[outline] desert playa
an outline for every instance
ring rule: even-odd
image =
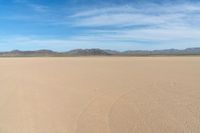
[[[0,58],[0,133],[200,133],[200,57],[64,57],[62,58]]]

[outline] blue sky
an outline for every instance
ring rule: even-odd
[[[200,47],[200,0],[0,0],[0,51],[4,51],[16,49],[26,50],[49,49],[59,51],[64,51],[79,48],[97,48],[119,50],[132,50],[139,49],[143,50],[176,48],[179,49],[183,49],[189,47]]]

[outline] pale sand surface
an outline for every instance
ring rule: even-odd
[[[74,58],[0,58],[0,133],[200,133],[200,57],[78,57]]]

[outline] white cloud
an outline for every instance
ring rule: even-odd
[[[43,23],[48,24],[59,26],[60,25],[64,26],[69,27],[78,31],[78,34],[72,35],[62,39],[46,38],[37,36],[35,37],[25,36],[21,36],[4,38],[0,38],[0,44],[14,44],[20,47],[26,45],[27,49],[30,46],[36,48],[43,48],[62,49],[64,50],[76,48],[88,48],[95,47],[115,49],[145,49],[180,48],[193,47],[200,46],[200,4],[191,4],[173,5],[161,5],[163,6],[153,5],[145,6],[140,8],[133,6],[124,6],[105,8],[78,11],[73,14],[64,16],[66,15],[63,12],[59,15],[50,13],[50,16],[36,18]],[[45,12],[46,9],[47,8],[39,5],[32,5],[34,9],[40,12]],[[81,34],[79,27],[83,28]],[[33,19],[27,18],[31,20]]]
[[[187,20],[187,18],[196,17],[196,18],[200,17],[199,12],[200,14],[200,5],[182,4],[184,5],[177,5],[175,6],[171,5],[165,6],[167,5],[160,6],[156,5],[148,6],[145,8],[141,8],[141,9],[134,7],[128,6],[116,7],[101,9],[89,10],[78,12],[71,16],[70,17],[75,21],[72,21],[72,22],[74,26],[89,27],[110,26],[119,26],[142,25],[157,25],[155,26],[170,25],[174,24],[178,25],[189,24],[190,21],[195,21],[193,20]]]
[[[78,12],[71,16],[69,16],[73,19],[72,24],[75,27],[81,27],[90,28],[87,35],[81,38],[88,40],[108,41],[119,42],[132,41],[133,45],[138,41],[143,41],[147,42],[155,44],[152,46],[167,48],[167,44],[170,48],[171,46],[182,48],[180,47],[200,46],[200,38],[199,40],[200,32],[200,4],[196,4],[186,3],[187,4],[175,5],[153,5],[140,8],[132,6],[126,6],[107,8],[102,8],[93,10],[89,10]],[[143,46],[143,44],[140,45]]]
[[[40,13],[47,12],[49,9],[49,7],[44,5],[38,4],[36,4],[28,0],[14,0],[13,2],[16,4],[20,4],[24,5],[33,10],[36,12]]]
[[[47,12],[49,9],[47,6],[35,4],[30,3],[27,5],[35,11],[40,13]]]
[[[113,26],[122,27],[134,25],[151,25],[160,26],[161,24],[163,25],[171,21],[171,23],[175,23],[173,22],[176,18],[177,21],[181,21],[179,20],[184,16],[181,14],[161,15],[156,15],[138,14],[124,13],[120,13],[116,14],[115,13],[111,14],[106,14],[90,17],[78,19],[79,20],[75,21],[74,26],[92,27],[103,26]]]

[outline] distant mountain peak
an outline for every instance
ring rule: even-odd
[[[96,48],[88,49],[76,49],[65,52],[56,52],[51,50],[45,49],[38,50],[32,51],[28,51],[14,50],[7,52],[0,52],[0,57],[22,57],[47,56],[116,56],[143,56],[162,55],[200,55],[200,47],[195,47],[197,48],[187,48],[182,50],[174,49],[155,50],[130,50],[122,52],[111,50],[105,50]]]

